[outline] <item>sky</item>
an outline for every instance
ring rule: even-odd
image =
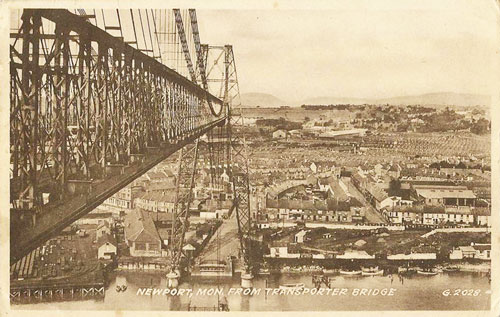
[[[498,88],[494,85],[498,55],[498,37],[497,9],[494,1],[473,0],[467,1],[376,1],[370,2],[354,0],[348,3],[344,1],[335,3],[331,8],[322,7],[302,8],[298,9],[290,5],[283,7],[276,2],[273,7],[262,9],[239,9],[213,10],[209,8],[197,9],[201,41],[210,44],[232,44],[236,59],[241,93],[255,92],[268,93],[287,101],[293,101],[322,96],[371,98],[380,98],[438,92],[472,93],[489,95]]]

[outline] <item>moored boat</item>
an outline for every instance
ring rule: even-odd
[[[438,271],[436,269],[432,268],[428,269],[418,269],[417,272],[418,274],[427,275],[437,275],[438,273]]]
[[[384,271],[383,269],[379,269],[378,266],[377,267],[363,268],[361,274],[364,276],[374,276],[383,275]]]
[[[448,272],[455,272],[460,271],[460,268],[457,266],[447,266],[445,267],[441,270]]]
[[[337,270],[335,269],[324,269],[322,270],[323,274],[333,274],[337,272]]]
[[[416,267],[398,267],[398,273],[403,274],[409,274],[416,273],[417,269]]]
[[[339,273],[345,275],[358,275],[362,273],[362,271],[360,270],[345,270],[341,269],[340,271],[339,269]]]
[[[288,290],[292,289],[296,290],[297,289],[302,289],[306,286],[305,285],[304,283],[288,283],[279,286],[280,289],[288,289]]]

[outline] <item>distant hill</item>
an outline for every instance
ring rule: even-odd
[[[419,95],[394,97],[390,98],[376,99],[352,98],[322,97],[307,99],[301,102],[301,104],[307,104],[311,105],[318,104],[381,104],[399,105],[403,104],[412,105],[442,105],[469,106],[482,105],[489,106],[491,102],[491,98],[485,95],[471,94],[464,94],[448,92],[441,92],[437,93],[431,93]]]
[[[258,107],[256,106],[265,107],[278,107],[288,105],[286,102],[270,94],[262,93],[242,93],[241,96],[241,102],[244,107]]]
[[[438,92],[419,95],[405,96],[378,99],[356,98],[328,96],[310,98],[300,101],[291,102],[282,100],[270,94],[262,93],[247,93],[241,94],[242,105],[246,107],[255,107],[259,106],[265,108],[271,108],[283,106],[317,105],[342,104],[379,104],[402,105],[452,105],[461,107],[466,106],[473,106],[480,105],[489,106],[491,103],[491,97],[486,95],[472,94],[465,94],[449,92]]]
[[[384,99],[377,99],[378,103],[387,104],[410,104],[433,105],[446,105],[465,106],[469,106],[482,105],[489,106],[491,102],[491,97],[486,95],[470,94],[463,94],[448,92],[444,92],[440,93],[431,93],[419,95],[411,96],[403,96]]]

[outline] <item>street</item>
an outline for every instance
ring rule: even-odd
[[[364,205],[366,206],[366,220],[370,223],[388,223],[388,221],[370,204],[367,201],[360,191],[354,186],[349,178],[343,176],[342,181],[348,188],[350,194],[357,199]]]

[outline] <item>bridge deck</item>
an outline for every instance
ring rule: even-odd
[[[18,230],[11,232],[11,253],[10,258],[12,264],[77,220],[94,209],[111,196],[156,165],[174,153],[179,149],[188,143],[194,140],[225,120],[225,118],[221,118],[205,126],[200,128],[186,140],[170,145],[166,148],[159,149],[158,153],[151,153],[147,154],[142,164],[126,166],[124,174],[112,176],[107,179],[92,183],[92,193],[88,196],[75,196],[61,202],[47,204],[37,218],[35,226],[24,231]]]

